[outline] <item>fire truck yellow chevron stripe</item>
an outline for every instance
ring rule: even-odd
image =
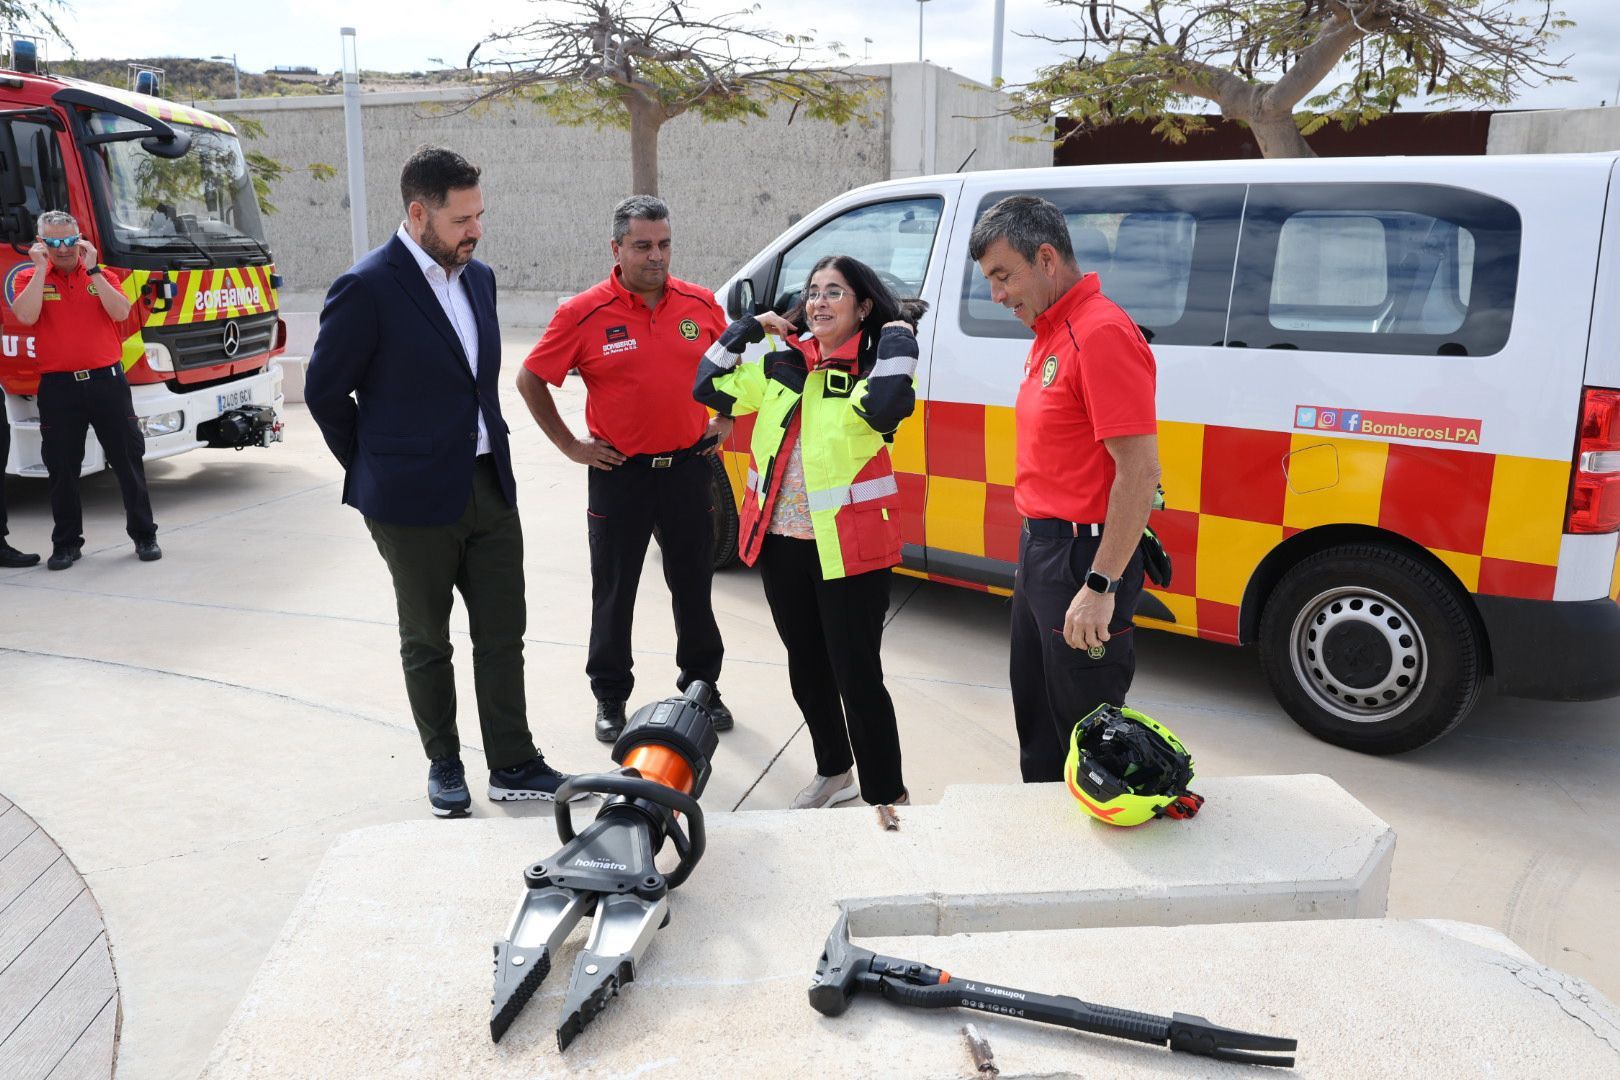
[[[211,273],[199,271],[187,275],[185,287],[175,301],[179,306],[177,324],[188,324],[193,321],[196,308],[196,298],[199,291],[207,288]]]
[[[226,279],[222,286],[225,291],[224,296],[238,299],[245,290],[246,282],[242,275],[241,268],[226,270]],[[234,319],[240,314],[242,309],[235,303],[221,304],[218,310],[223,312],[223,317],[227,319]]]

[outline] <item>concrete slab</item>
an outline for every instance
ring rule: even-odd
[[[626,1075],[647,1062],[602,1050],[639,1025],[663,1026],[675,995],[648,987],[702,987],[715,1016],[796,1016],[805,981],[840,900],[848,903],[857,933],[934,935],[977,929],[1014,941],[1043,939],[1055,928],[1367,917],[1383,913],[1394,839],[1390,829],[1325,777],[1211,779],[1204,812],[1195,821],[1120,831],[1089,820],[1058,785],[953,788],[940,805],[902,808],[900,830],[884,831],[871,808],[715,814],[709,817],[709,853],[693,878],[672,897],[673,920],[649,953],[646,979],[615,1005],[614,1027],[587,1033],[586,1062],[599,1061],[606,1074]],[[562,1066],[534,1055],[550,1038],[571,957],[556,958],[556,984],[527,1010],[500,1049],[488,1045],[489,951],[522,890],[521,868],[557,847],[550,821],[410,822],[350,832],[335,842],[211,1060],[205,1076],[380,1075],[394,1068],[503,1074]],[[728,1019],[725,1055],[742,1053],[760,1029]],[[753,1060],[778,1072],[799,1051],[785,1049]],[[821,1068],[830,1066],[839,1028],[822,1033]],[[583,924],[568,948],[583,942]]]

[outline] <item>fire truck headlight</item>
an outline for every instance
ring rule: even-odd
[[[173,357],[165,345],[154,343],[148,343],[144,345],[146,363],[149,369],[155,372],[174,372]]]
[[[179,411],[157,414],[152,416],[140,418],[139,425],[143,434],[147,437],[153,437],[172,434],[181,430],[184,425],[184,413]]]

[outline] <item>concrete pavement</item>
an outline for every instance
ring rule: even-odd
[[[201,1065],[334,836],[355,827],[423,818],[425,764],[405,705],[388,577],[357,514],[337,503],[341,475],[301,408],[293,408],[287,443],[265,451],[200,451],[148,467],[165,560],[141,565],[124,536],[112,476],[86,479],[87,557],[68,572],[0,571],[0,790],[40,822],[76,862],[104,909],[125,1006],[120,1075],[136,1079],[192,1076]],[[1315,741],[1294,726],[1269,696],[1252,653],[1153,633],[1142,638],[1134,704],[1171,725],[1193,750],[1202,776],[1326,773],[1395,828],[1400,838],[1390,889],[1391,916],[1452,918],[1498,927],[1539,961],[1581,977],[1620,998],[1620,947],[1607,916],[1620,898],[1620,840],[1606,815],[1620,774],[1620,704],[1550,705],[1489,697],[1470,721],[1441,743],[1397,759],[1366,758]],[[1006,604],[997,598],[901,579],[885,649],[913,798],[930,803],[950,784],[1017,781],[1005,666]],[[590,732],[592,703],[582,672],[588,615],[583,472],[552,451],[508,393],[527,543],[531,717],[543,749],[563,769],[599,768],[607,757]],[[740,724],[723,739],[705,804],[717,810],[784,807],[813,769],[808,743],[785,691],[784,659],[754,574],[730,571],[716,579],[716,608],[729,650],[723,688]],[[665,696],[674,681],[672,626],[655,554],[637,610],[638,702]],[[9,481],[13,543],[43,551],[49,528],[44,484]],[[540,807],[492,807],[475,781],[475,814],[545,819]],[[559,397],[564,413],[579,428],[584,394],[572,381]],[[506,363],[514,366],[533,339],[510,337]],[[467,759],[477,781],[476,726],[466,725]],[[554,839],[549,820],[534,821],[537,848]],[[460,664],[464,702],[472,702],[469,665]]]

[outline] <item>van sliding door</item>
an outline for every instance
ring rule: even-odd
[[[944,302],[935,338],[935,366],[927,410],[927,566],[930,574],[979,585],[1011,587],[1022,522],[1013,502],[1015,440],[1013,409],[1033,334],[1009,312],[991,301],[989,284],[967,255],[967,237],[977,220],[1001,199],[1013,194],[1036,194],[1062,209],[1080,271],[1099,274],[1103,293],[1126,310],[1149,341],[1158,364],[1160,419],[1183,370],[1221,352],[1245,189],[1240,183],[1215,185],[1146,185],[964,191],[964,213],[958,216],[945,275],[957,294]],[[1178,476],[1177,429],[1160,436],[1169,505],[1196,508],[1198,476]],[[1193,535],[1164,536],[1178,562],[1174,589],[1192,581]],[[1139,613],[1169,623],[1191,620],[1190,593],[1186,620],[1177,620],[1162,601],[1147,593]]]

